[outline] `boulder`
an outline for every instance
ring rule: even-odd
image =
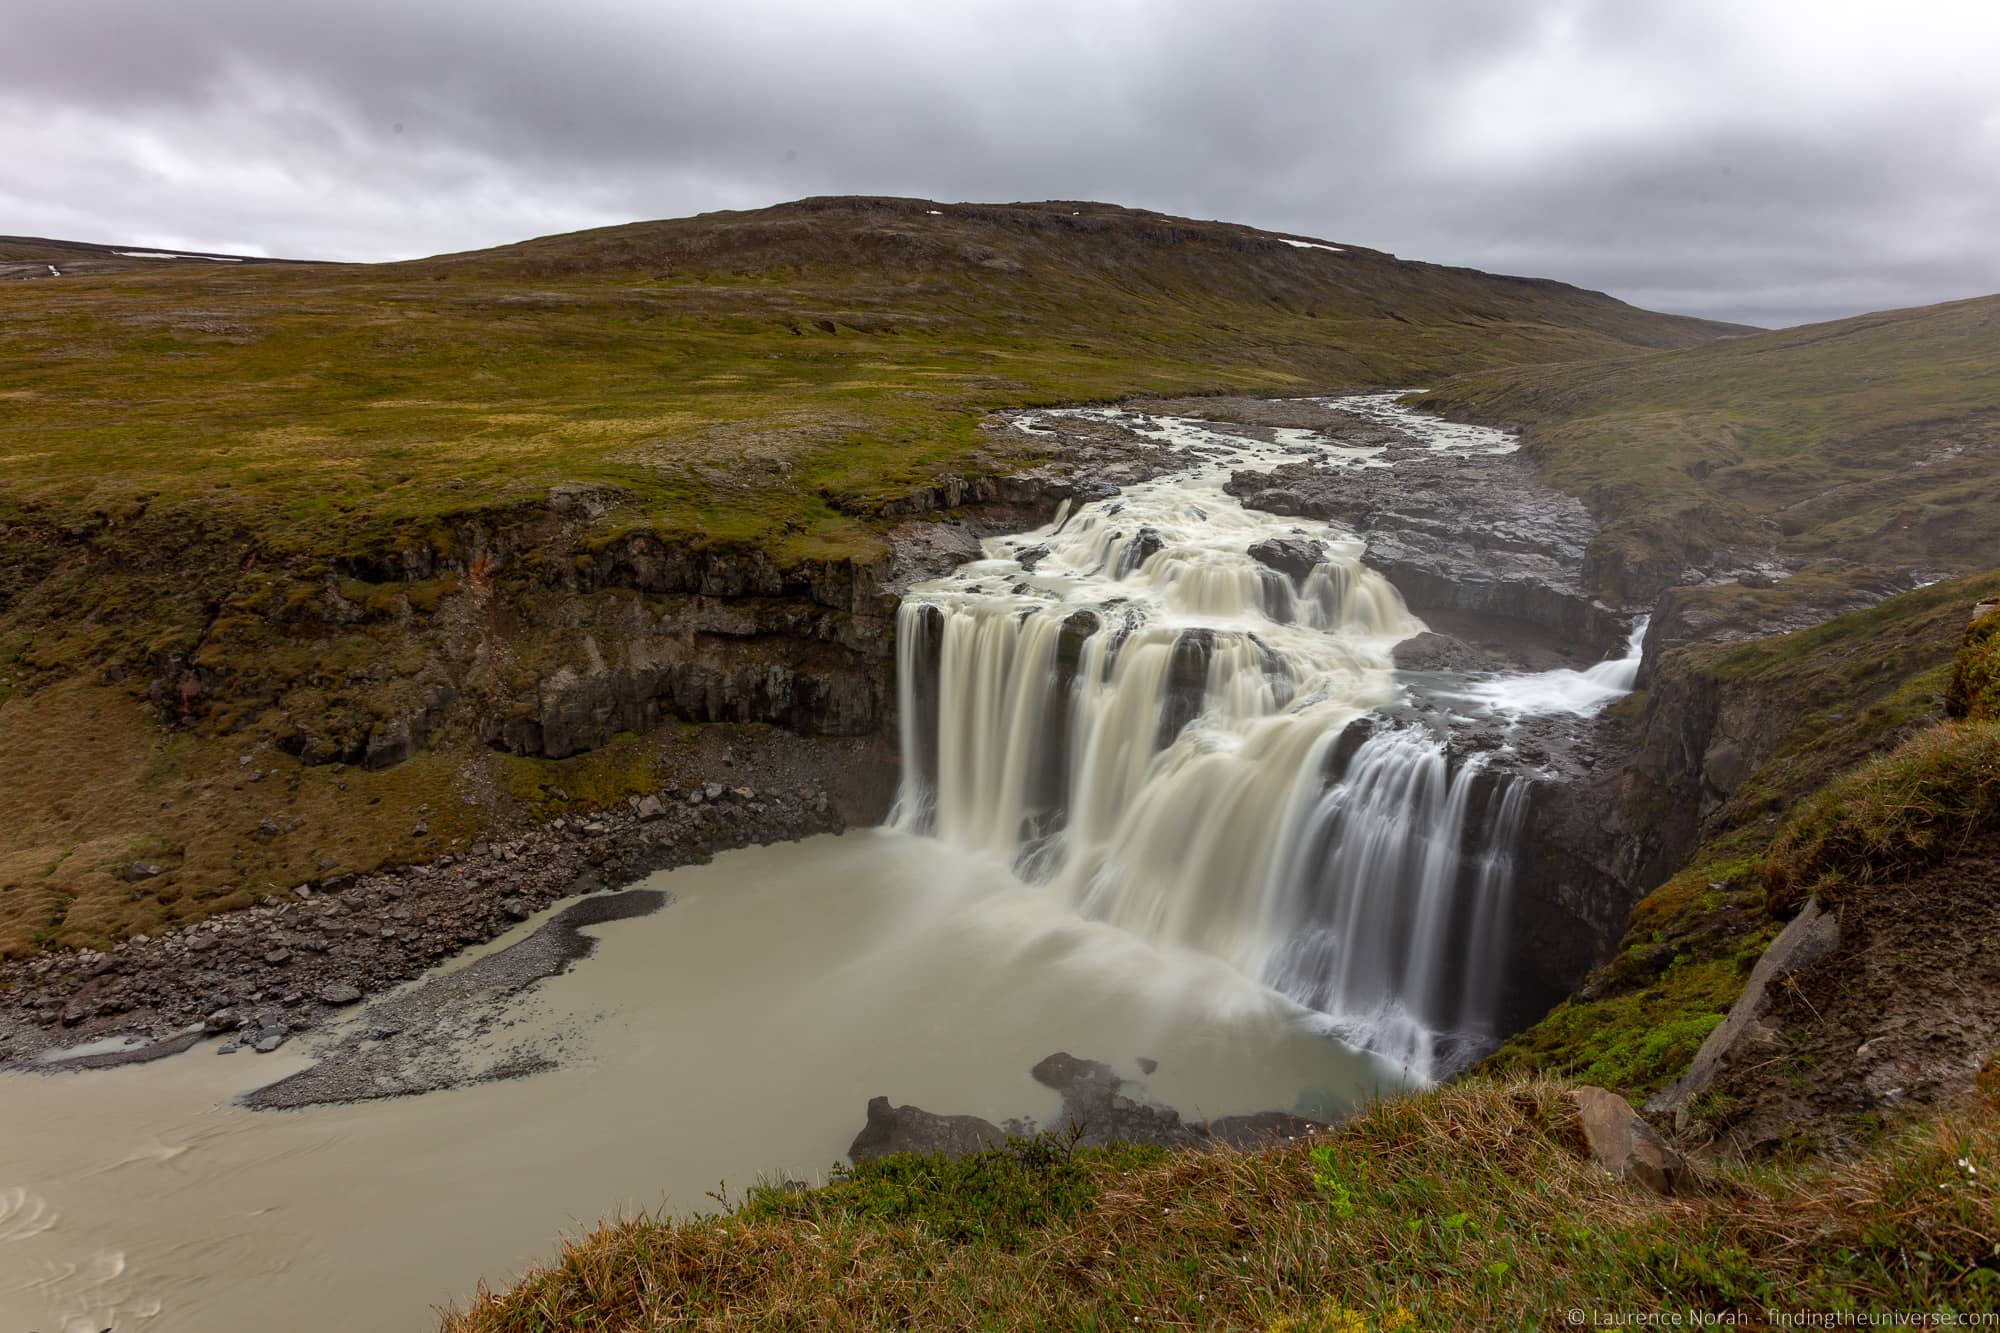
[[[1326,557],[1326,549],[1321,542],[1301,537],[1270,538],[1247,547],[1247,553],[1261,563],[1298,581],[1304,580]]]
[[[165,872],[166,867],[158,862],[139,860],[126,865],[124,877],[127,881],[136,882],[160,876]]]
[[[1581,1126],[1593,1159],[1618,1179],[1634,1179],[1663,1196],[1687,1192],[1696,1182],[1684,1159],[1618,1094],[1596,1086],[1581,1086],[1567,1094],[1579,1111]]]
[[[318,998],[324,1003],[335,1006],[343,1006],[355,1003],[361,999],[362,993],[358,987],[350,983],[338,982],[323,987],[318,994]]]

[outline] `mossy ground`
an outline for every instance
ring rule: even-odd
[[[1991,1309],[1999,1299],[2000,1115],[1981,1102],[1908,1125],[1856,1160],[1730,1169],[1706,1193],[1666,1200],[1610,1178],[1584,1155],[1575,1113],[1555,1083],[1476,1081],[1381,1104],[1331,1134],[1257,1153],[1191,1152],[1168,1155],[1047,1151],[1023,1165],[1019,1147],[956,1163],[899,1157],[857,1168],[832,1189],[798,1196],[764,1190],[734,1213],[675,1221],[645,1217],[611,1223],[568,1241],[559,1259],[445,1317],[447,1333],[547,1333],[573,1329],[1121,1329],[1390,1330],[1561,1327],[1571,1312],[1739,1312],[1761,1320],[1767,1308],[1839,1311]],[[989,1197],[1003,1226],[968,1226],[967,1199]]]

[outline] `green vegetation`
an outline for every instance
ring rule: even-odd
[[[1079,1147],[1076,1132],[1008,1139],[1006,1146],[953,1159],[941,1155],[895,1154],[857,1165],[836,1165],[828,1185],[810,1190],[761,1185],[736,1215],[751,1223],[797,1222],[822,1231],[843,1226],[913,1226],[951,1243],[978,1242],[1017,1251],[1051,1225],[1071,1221],[1098,1200],[1106,1183],[1132,1171],[1155,1166],[1166,1158],[1163,1150],[1143,1146]]]
[[[1955,659],[1946,699],[1946,711],[1951,716],[1978,721],[2000,719],[2000,605],[1977,618],[1968,626],[1965,644]]]
[[[983,1328],[1048,1330],[1162,1328],[1336,1331],[1560,1326],[1569,1311],[1742,1311],[1762,1318],[1763,1309],[1976,1311],[1999,1302],[2000,1114],[1981,1104],[1906,1127],[1864,1155],[1844,1162],[1728,1171],[1708,1192],[1670,1201],[1611,1179],[1584,1155],[1575,1112],[1555,1083],[1474,1081],[1379,1105],[1329,1135],[1253,1154],[1187,1151],[1144,1162],[1107,1154],[1062,1158],[1073,1175],[1020,1169],[1015,1147],[950,1167],[961,1180],[1006,1179],[1008,1227],[996,1236],[970,1226],[961,1193],[904,1186],[934,1168],[920,1159],[887,1160],[851,1171],[823,1203],[806,1193],[775,1209],[767,1192],[729,1216],[616,1221],[568,1242],[558,1260],[444,1318],[446,1333],[553,1333],[558,1330]],[[1011,1192],[1046,1180],[1051,1194],[1037,1216]]]
[[[1793,557],[1842,557],[1859,563],[1964,570],[2000,566],[2000,494],[1990,485],[2000,440],[2000,296],[1748,336],[1643,358],[1479,373],[1440,387],[1421,401],[1434,410],[1520,424],[1544,477],[1587,501],[1606,522],[1591,550],[1592,567],[1607,592],[1645,590],[1683,563],[1700,566],[1719,551],[1779,551]]]
[[[1698,342],[1724,327],[1645,313],[1578,289],[1412,264],[1358,248],[1338,257],[1294,249],[1244,227],[1174,221],[1107,207],[958,209],[934,219],[915,201],[850,201],[605,229],[464,256],[377,267],[260,265],[122,273],[0,286],[7,411],[0,421],[0,521],[92,528],[99,541],[173,521],[177,549],[198,531],[263,555],[391,550],[421,539],[437,519],[541,499],[560,483],[605,487],[618,506],[605,522],[807,556],[870,543],[856,511],[974,459],[982,445],[1027,453],[1030,439],[983,440],[976,423],[991,408],[1117,397],[1140,391],[1321,389],[1345,383],[1399,383],[1472,368]]]

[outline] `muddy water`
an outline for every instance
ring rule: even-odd
[[[1279,1108],[1325,1117],[1402,1083],[1399,1071],[1320,1036],[1313,1016],[1206,955],[1164,949],[1070,913],[1055,894],[1022,885],[1001,863],[901,833],[871,832],[736,853],[652,878],[676,900],[658,915],[596,927],[597,953],[515,1001],[504,1039],[541,1033],[565,1058],[555,1072],[412,1098],[287,1112],[250,1112],[232,1099],[309,1063],[313,1043],[297,1040],[272,1056],[215,1055],[212,1042],[155,1064],[89,1073],[0,1077],[0,1332],[417,1330],[435,1327],[435,1306],[467,1297],[481,1278],[497,1284],[553,1250],[557,1233],[624,1209],[704,1210],[720,1181],[733,1197],[761,1175],[820,1180],[862,1125],[869,1096],[991,1118],[1054,1115],[1057,1099],[1028,1076],[1030,1065],[1056,1049],[1103,1060],[1191,1118]],[[1142,1078],[1137,1058],[1160,1062]]]

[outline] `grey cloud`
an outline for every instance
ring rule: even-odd
[[[1353,0],[1349,3],[811,4],[790,0],[723,6],[579,0],[558,9],[511,0],[275,5],[246,0],[32,6],[0,49],[0,122],[17,127],[0,162],[0,230],[344,258],[386,258],[505,242],[543,232],[833,192],[902,193],[946,199],[1086,197],[1329,236],[1416,257],[1560,277],[1665,308],[1774,323],[2000,290],[2000,97],[2000,17],[1984,4],[1910,3],[1877,32],[1868,9],[1807,0],[1744,6],[1709,0],[1648,7],[1544,0],[1504,4]]]

